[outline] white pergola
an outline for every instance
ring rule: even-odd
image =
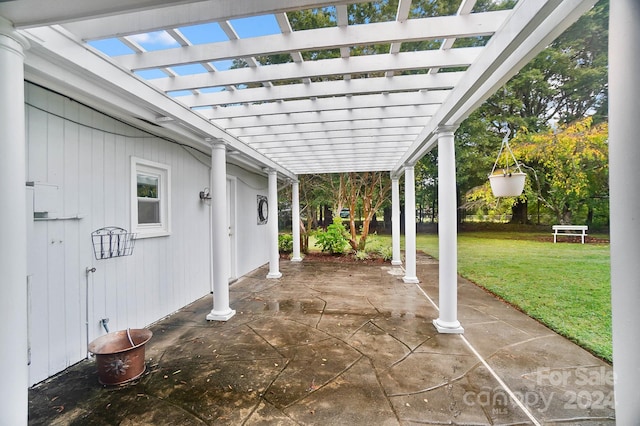
[[[277,0],[263,1],[187,1],[147,0],[98,2],[56,1],[54,6],[42,7],[37,0],[22,0],[0,3],[0,15],[8,19],[31,44],[25,62],[27,80],[58,83],[62,89],[80,93],[89,104],[110,104],[120,118],[155,123],[207,150],[206,138],[223,139],[240,158],[277,170],[280,175],[292,178],[301,174],[358,171],[390,171],[396,176],[430,149],[441,126],[456,126],[477,106],[591,6],[595,1],[520,1],[513,10],[474,13],[475,0],[462,0],[455,16],[414,17],[411,12],[411,0],[400,0],[394,20],[356,25],[348,22],[347,6],[358,1]],[[286,12],[329,7],[337,17],[332,27],[293,31]],[[233,20],[266,15],[277,23],[278,32],[243,39],[234,27]],[[191,26],[209,24],[206,30],[224,33],[224,39],[205,43],[189,39]],[[129,54],[110,56],[91,46],[91,41],[117,40]],[[352,47],[389,45],[387,53],[353,56]],[[162,48],[146,49],[139,36],[151,33],[168,43]],[[483,37],[489,41],[479,47],[456,47],[456,40]],[[246,68],[219,70],[215,64],[232,59],[246,61]],[[436,41],[438,49],[417,51],[407,48],[409,42]],[[338,58],[313,60],[308,53],[330,50],[341,52]],[[288,63],[261,65],[260,59],[275,54],[286,55]],[[178,67],[195,64],[198,74],[186,74]],[[144,79],[141,71],[165,77]],[[131,104],[121,105],[124,96]]]
[[[360,0],[110,0],[12,1],[0,1],[0,225],[3,237],[0,243],[0,269],[9,278],[0,291],[0,311],[26,300],[21,285],[27,265],[6,254],[26,251],[25,227],[14,225],[25,218],[23,184],[14,176],[24,174],[24,101],[22,91],[24,79],[59,91],[143,129],[212,153],[212,191],[224,191],[225,161],[268,174],[270,198],[277,194],[277,179],[293,181],[293,216],[297,222],[297,177],[302,174],[365,171],[388,171],[392,177],[394,263],[400,263],[398,180],[404,175],[406,210],[405,282],[416,282],[413,165],[434,146],[439,148],[440,317],[433,322],[440,332],[462,333],[456,312],[456,222],[454,133],[461,121],[594,4],[596,0],[519,0],[513,9],[476,13],[474,0],[461,0],[457,12],[451,16],[415,17],[410,0],[399,0],[395,19],[356,25],[348,21],[348,6]],[[15,411],[16,403],[25,407],[13,425],[26,419],[26,372],[16,367],[3,382],[15,397],[1,398],[0,412]],[[293,31],[287,13],[328,7],[337,16],[330,27]],[[620,36],[622,47],[640,36],[636,23],[640,11],[634,0],[619,1],[617,30],[637,35]],[[0,331],[0,360],[6,362],[15,351],[15,328],[27,330],[23,311],[6,318]],[[213,278],[217,304],[208,319],[228,319],[233,313],[229,306],[224,261],[213,259],[221,273]],[[246,38],[234,27],[236,20],[264,16],[277,22],[277,31]],[[612,171],[612,237],[626,241],[630,223],[637,236],[640,227],[630,217],[615,217],[615,175]],[[640,71],[635,46],[630,46],[620,64],[630,85],[638,92],[634,71]],[[616,263],[613,243],[614,327],[618,307],[626,315],[625,296],[616,307],[616,273],[631,278],[638,266]],[[205,24],[224,35],[221,40],[191,40],[189,27]],[[611,116],[611,153],[614,163],[614,128],[626,142],[632,137],[627,123],[616,123]],[[274,239],[268,277],[278,277],[277,224],[270,232]],[[149,48],[140,38],[150,32],[169,42],[165,48]],[[635,405],[617,389],[632,390],[621,381],[616,386],[617,403],[632,413]],[[105,39],[118,44],[128,53],[116,55],[98,47]],[[224,204],[212,209],[213,221],[223,224],[216,232],[224,233]],[[241,59],[247,67],[223,70],[218,63]],[[436,41],[436,49],[415,50],[409,42]],[[360,47],[388,45],[386,53],[362,54]],[[478,47],[458,47],[457,39],[487,40]],[[339,57],[316,59],[308,52],[340,51]],[[287,59],[285,63],[264,65],[262,59],[276,54]],[[638,254],[637,243],[634,251],[625,246],[621,252]],[[197,73],[183,71],[186,65],[199,69]],[[611,93],[611,104],[614,111],[616,93]],[[299,247],[295,247],[294,260],[299,260]],[[629,161],[627,152],[618,161]],[[638,301],[638,289],[630,300]]]

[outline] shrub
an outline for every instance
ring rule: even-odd
[[[369,253],[373,253],[377,252],[382,243],[381,242],[379,237],[374,233],[373,233],[368,236],[366,240],[366,244],[364,248],[365,251]]]
[[[379,254],[384,261],[388,261],[392,260],[393,256],[393,252],[392,247],[387,246],[385,247],[381,247],[378,251]]]
[[[369,255],[366,251],[362,250],[358,250],[357,252],[356,250],[355,257],[356,259],[362,261],[369,259]]]
[[[331,254],[343,254],[348,246],[348,234],[343,225],[341,217],[336,217],[331,225],[328,226],[326,231],[319,230],[316,234],[316,241],[315,245],[321,247],[322,252],[327,252]]]
[[[385,245],[385,241],[376,234],[375,233],[369,235],[366,242],[366,246],[364,250],[370,256],[379,257],[386,261],[392,260],[393,255],[392,248]]]
[[[293,238],[291,234],[279,234],[278,237],[278,242],[279,252],[284,253],[288,253],[292,252],[293,248]]]

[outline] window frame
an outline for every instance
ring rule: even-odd
[[[166,236],[171,235],[171,170],[169,165],[159,163],[131,156],[131,181],[130,185],[131,202],[131,232],[136,233],[136,238],[146,238]],[[140,174],[158,178],[159,215],[160,219],[160,223],[139,223],[138,206],[139,199],[137,190],[138,178]]]

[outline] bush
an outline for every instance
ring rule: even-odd
[[[343,254],[348,246],[348,234],[343,225],[341,217],[336,217],[331,225],[328,226],[326,231],[319,230],[316,234],[316,241],[315,245],[321,247],[322,252],[327,252],[331,254]]]
[[[293,249],[293,238],[291,234],[279,234],[278,237],[278,242],[279,252],[284,253],[291,253]]]
[[[356,259],[362,261],[367,260],[369,259],[369,255],[366,251],[362,250],[358,250],[357,252],[356,250],[355,257]]]
[[[385,245],[385,241],[376,234],[371,234],[367,239],[365,250],[370,256],[373,255],[375,257],[379,256],[381,258],[385,261],[392,260],[393,255],[392,251],[392,247]]]
[[[385,247],[381,247],[378,251],[379,254],[384,261],[388,261],[392,260],[393,256],[393,252],[392,247],[387,246]]]

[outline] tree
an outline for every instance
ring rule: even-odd
[[[554,213],[558,222],[562,224],[570,224],[575,213],[584,206],[592,211],[596,204],[608,199],[608,123],[592,124],[593,119],[589,117],[562,128],[559,132],[550,131],[534,133],[522,133],[511,142],[514,154],[535,171],[539,184],[534,185],[535,197]]]
[[[390,180],[387,173],[377,172],[366,172],[362,173],[347,173],[346,178],[348,187],[347,198],[350,211],[350,239],[349,243],[354,251],[360,251],[365,249],[367,238],[369,234],[370,224],[374,216],[387,199],[391,187]],[[362,214],[363,218],[362,227],[359,239],[358,240],[355,218],[356,205],[360,199],[362,203]]]
[[[522,127],[532,131],[545,130],[554,122],[566,124],[600,111],[606,103],[607,93],[607,80],[608,0],[602,0],[583,16],[529,63],[500,90],[490,98],[479,110],[478,118],[482,119],[490,131],[498,132],[504,123],[508,124],[515,136]],[[596,121],[602,121],[602,114]]]
[[[309,237],[316,222],[316,211],[321,206],[332,202],[331,191],[327,184],[328,179],[330,179],[330,175],[323,175],[314,174],[310,175],[299,175],[300,216],[300,223],[297,225],[300,226],[301,250],[304,253],[308,253],[309,245]],[[296,227],[296,224],[291,225]]]
[[[435,222],[435,218],[438,195],[437,194],[437,148],[427,153],[415,166],[415,196],[419,214],[419,222],[423,221],[425,212],[429,212],[431,217],[431,222]]]
[[[458,191],[463,194],[485,183],[487,174],[501,140],[500,129],[505,123],[513,131],[512,136],[517,137],[520,132],[546,132],[557,123],[564,126],[589,115],[596,124],[606,120],[607,96],[607,80],[608,0],[602,0],[568,29],[462,123],[456,134]],[[527,216],[527,198],[519,197],[511,207],[514,220],[525,221]],[[475,205],[483,198],[474,193]]]
[[[608,212],[608,123],[592,124],[593,119],[589,117],[558,129],[541,132],[522,132],[515,138],[511,140],[511,148],[528,175],[527,182],[523,196],[517,197],[506,197],[497,199],[492,195],[489,182],[474,188],[467,193],[465,207],[469,209],[478,208],[490,212],[503,211],[523,200],[536,200],[553,214],[557,223],[570,224],[578,214],[589,223],[595,209],[599,208]]]

